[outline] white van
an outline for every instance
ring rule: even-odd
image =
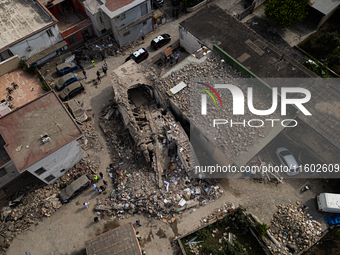
[[[316,197],[317,199],[318,209],[323,212],[336,213],[340,213],[340,194],[326,193],[321,193]]]

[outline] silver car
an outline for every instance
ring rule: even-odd
[[[87,120],[88,118],[87,114],[86,114],[84,109],[81,106],[77,100],[74,99],[69,101],[68,100],[67,105],[68,109],[73,116],[77,121],[81,123]]]
[[[276,151],[276,154],[280,161],[282,165],[288,168],[288,171],[285,173],[289,176],[293,176],[298,174],[300,170],[300,168],[296,160],[292,154],[289,150],[283,147],[279,147]]]

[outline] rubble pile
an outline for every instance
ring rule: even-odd
[[[165,78],[157,79],[152,78],[156,75],[154,69],[149,69],[147,77],[154,81],[155,85],[160,91],[164,98],[171,100],[186,116],[190,117],[192,122],[217,146],[223,150],[225,154],[232,158],[240,157],[242,152],[244,153],[261,139],[266,137],[267,127],[272,125],[277,126],[279,122],[273,123],[266,121],[266,119],[282,119],[275,113],[264,116],[255,116],[247,109],[245,109],[244,115],[233,115],[233,101],[232,96],[228,89],[219,89],[218,92],[223,103],[223,108],[216,98],[217,104],[216,106],[212,100],[207,100],[208,109],[210,109],[209,114],[205,115],[201,115],[201,96],[202,92],[199,87],[205,88],[205,86],[196,82],[202,82],[212,86],[217,83],[224,84],[232,84],[240,88],[246,96],[248,87],[253,87],[253,103],[255,109],[270,109],[272,105],[271,92],[254,85],[245,77],[234,68],[225,63],[218,55],[213,54],[201,63],[189,63],[181,69],[173,72]],[[169,98],[166,92],[181,82],[183,82],[188,86]],[[219,125],[213,129],[213,119],[222,119],[229,119],[228,125]],[[251,126],[261,126],[261,123],[265,123],[261,128],[255,128]],[[239,123],[230,126],[230,119],[234,123]],[[257,119],[253,121],[248,125],[248,120]],[[214,77],[209,79],[206,77]]]
[[[290,205],[278,205],[278,212],[275,213],[272,220],[268,232],[283,246],[292,247],[297,246],[298,250],[303,250],[318,241],[322,233],[321,227],[320,223],[312,219],[310,215],[305,213],[302,208],[299,208],[293,205],[289,204]],[[278,252],[283,253],[277,247],[272,245],[271,249],[275,254]]]
[[[162,220],[165,223],[170,223],[174,221],[176,215],[180,214],[183,210],[207,203],[210,200],[217,199],[224,191],[217,186],[215,180],[201,180],[189,178],[185,166],[177,153],[170,150],[170,156],[167,156],[168,150],[163,153],[163,159],[167,168],[162,171],[157,172],[153,167],[152,162],[147,162],[143,152],[139,148],[131,137],[124,125],[120,114],[114,103],[110,106],[106,106],[101,113],[100,126],[106,136],[108,148],[111,153],[112,162],[107,168],[108,175],[112,178],[113,187],[112,191],[107,191],[107,195],[104,200],[99,201],[95,209],[104,212],[110,216],[114,216],[118,218],[124,218],[134,213],[147,214],[149,218]],[[165,124],[163,121],[167,119],[168,115],[162,115],[162,118],[157,116],[157,121],[152,125],[160,125],[161,129],[165,132],[163,128]],[[165,133],[158,143],[162,144],[167,139]],[[172,125],[173,130],[179,130],[176,125]],[[178,136],[174,133],[172,139]],[[155,133],[149,135],[156,137]],[[159,185],[160,180],[163,185]]]
[[[15,236],[29,229],[32,224],[38,225],[39,221],[43,221],[43,217],[49,217],[61,207],[62,205],[58,197],[59,192],[69,184],[82,175],[95,173],[98,166],[98,159],[95,157],[89,157],[83,159],[61,177],[52,184],[45,186],[36,183],[28,185],[21,189],[19,193],[12,197],[12,201],[7,201],[7,205],[1,209],[1,219],[3,223],[0,232],[0,245],[6,243],[5,247],[8,246]]]
[[[88,122],[86,123],[82,123],[81,129],[85,137],[84,141],[84,145],[83,149],[86,151],[90,149],[94,152],[98,152],[102,150],[103,150],[103,146],[99,140],[98,135],[94,128],[92,123]]]
[[[207,224],[209,224],[215,221],[215,220],[219,220],[223,218],[229,213],[233,212],[235,208],[235,205],[232,203],[228,203],[230,202],[226,203],[220,208],[216,210],[211,214],[201,219],[201,226]]]

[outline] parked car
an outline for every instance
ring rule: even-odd
[[[64,101],[68,100],[72,98],[78,94],[84,92],[85,89],[84,88],[82,84],[78,81],[75,82],[66,87],[60,92],[59,96],[62,101]]]
[[[131,59],[132,59],[137,63],[139,63],[144,60],[148,58],[149,54],[146,49],[142,48],[132,53],[125,61],[126,62],[130,60]]]
[[[282,165],[288,167],[288,171],[286,173],[287,175],[292,176],[299,174],[300,168],[296,160],[292,154],[289,150],[283,147],[280,147],[276,150],[276,154],[280,161]]]
[[[77,67],[75,63],[71,62],[66,62],[68,63],[63,63],[57,66],[56,68],[59,74],[60,75],[64,75],[71,72],[77,68],[75,67]]]
[[[63,88],[76,81],[78,81],[78,80],[73,73],[69,73],[63,76],[64,77],[59,78],[58,82],[56,83],[56,87],[58,90],[62,90]]]
[[[161,47],[170,42],[171,40],[171,36],[168,34],[163,34],[161,35],[160,35],[155,38],[151,41],[151,47],[156,50]]]
[[[159,8],[163,6],[164,2],[164,0],[151,0],[153,1],[153,5],[155,8]]]
[[[63,203],[67,203],[78,194],[89,186],[90,182],[89,178],[85,175],[83,175],[76,180],[60,191],[59,196],[61,202]]]
[[[84,109],[81,106],[77,100],[74,99],[69,101],[66,104],[68,109],[75,119],[79,122],[83,122],[87,120],[88,118],[87,114],[86,114]]]
[[[340,194],[328,193],[321,193],[315,198],[317,198],[318,210],[322,211],[323,212],[336,213],[340,213]]]

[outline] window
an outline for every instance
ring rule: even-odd
[[[55,180],[55,176],[51,175],[50,175],[44,179],[46,182],[51,182],[54,178]]]
[[[70,44],[72,44],[76,42],[77,42],[77,40],[76,35],[74,35],[68,38]]]
[[[124,13],[120,15],[120,19],[122,20],[126,18],[125,13]]]
[[[66,170],[67,169],[63,169],[59,172],[65,172]]]
[[[55,36],[54,35],[51,29],[49,29],[46,31],[49,37]]]
[[[147,25],[147,21],[144,21],[143,24],[143,26],[146,26]]]
[[[147,14],[147,3],[145,3],[141,5],[141,16],[143,16]]]
[[[0,169],[0,177],[2,177],[6,175],[7,173],[6,169],[3,167],[1,168]]]
[[[45,172],[46,172],[46,168],[45,170],[43,167],[39,168],[38,170],[34,171],[35,174],[39,176]]]
[[[101,23],[103,23],[102,17],[99,17]]]
[[[123,34],[124,37],[130,34],[130,31],[128,31]]]

